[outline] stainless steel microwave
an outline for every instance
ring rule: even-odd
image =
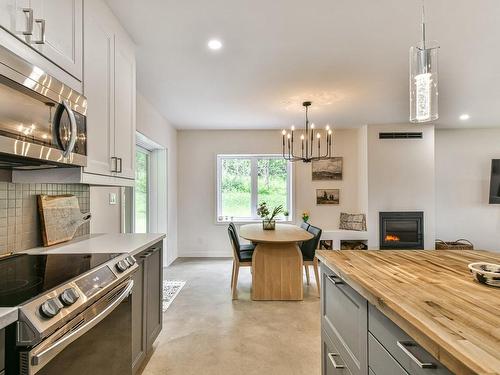
[[[87,101],[85,97],[48,74],[41,69],[29,63],[0,45],[0,168],[27,169],[34,169],[56,167],[86,166],[87,160],[87,146],[86,119]]]

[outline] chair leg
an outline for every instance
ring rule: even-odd
[[[235,268],[233,280],[232,291],[232,298],[233,300],[237,299],[237,286],[239,271],[239,265],[237,264],[235,264]]]
[[[232,268],[231,282],[230,286],[231,284],[231,288],[232,288],[234,276],[235,265],[235,261],[233,259]]]
[[[304,264],[305,271],[306,275],[306,279],[307,285],[310,285],[310,278],[309,269],[308,265]]]
[[[315,256],[314,260],[313,265],[315,276],[317,286],[318,296],[320,296],[320,282],[319,275],[318,264],[318,260]]]

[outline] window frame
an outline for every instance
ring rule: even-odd
[[[262,159],[283,159],[282,154],[216,154],[216,196],[215,219],[216,223],[224,224],[232,221],[236,223],[253,223],[263,221],[257,214],[258,196],[258,191],[257,160]],[[222,215],[222,193],[221,189],[222,175],[222,159],[250,159],[251,165],[251,170],[250,174],[251,178],[251,217],[233,217],[226,220]],[[287,205],[289,213],[288,219],[282,218],[275,219],[281,222],[289,222],[293,221],[293,166],[291,162],[287,161]]]
[[[141,146],[136,145],[136,154],[134,155],[135,159],[137,157],[137,153],[141,153],[146,155],[147,163],[147,194],[146,231],[145,233],[149,233],[151,228],[151,199],[152,195],[151,178],[151,171],[152,151],[149,150]],[[136,213],[137,215],[136,206],[136,187],[134,182],[133,197],[133,233],[137,233],[136,230]]]

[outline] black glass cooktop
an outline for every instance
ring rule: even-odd
[[[121,254],[61,254],[37,255],[19,254],[0,259],[0,307],[15,307],[88,271]]]

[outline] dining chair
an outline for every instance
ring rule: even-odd
[[[306,279],[308,286],[310,283],[309,266],[313,266],[317,286],[318,294],[320,293],[320,285],[318,264],[318,260],[315,253],[318,247],[322,232],[320,228],[308,224],[307,231],[314,236],[312,239],[302,242],[300,246],[303,258],[303,262],[306,274]]]
[[[237,299],[237,286],[239,271],[239,267],[252,267],[252,262],[253,248],[250,247],[253,245],[240,245],[240,243],[233,223],[230,223],[228,229],[228,233],[231,244],[233,251],[233,262],[231,282],[232,300]]]

